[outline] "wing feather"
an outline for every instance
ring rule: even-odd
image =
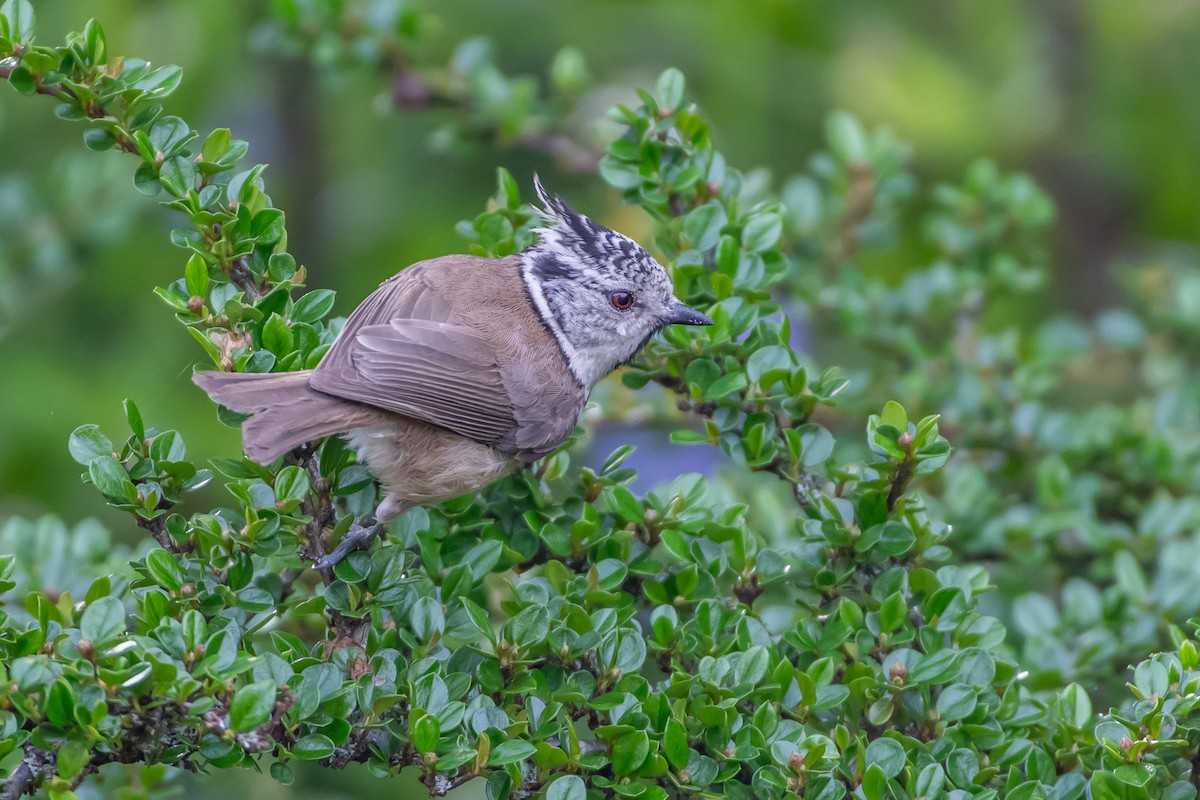
[[[318,391],[421,420],[488,444],[512,441],[518,422],[494,347],[473,328],[453,322],[453,306],[422,279],[421,269],[409,268],[381,286],[351,316],[329,353],[314,373],[310,385]]]

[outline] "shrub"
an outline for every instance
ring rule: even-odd
[[[655,248],[672,267],[678,294],[714,317],[711,329],[670,329],[597,396],[621,406],[629,390],[662,387],[643,403],[674,428],[674,443],[719,446],[730,466],[716,482],[690,474],[639,497],[623,446],[598,470],[572,464],[576,442],[478,494],[408,513],[389,528],[387,541],[319,573],[308,566],[376,501],[377,485],[338,438],[298,450],[268,468],[231,456],[202,467],[189,460],[183,436],[125,404],[128,432],[81,425],[68,444],[87,482],[149,534],[136,554],[112,552],[95,526],[10,520],[2,532],[0,642],[0,755],[10,797],[43,787],[59,798],[106,763],[141,765],[143,787],[156,784],[165,765],[190,770],[265,765],[279,782],[291,782],[296,760],[337,768],[359,761],[381,778],[412,767],[435,796],[478,776],[493,799],[681,796],[948,799],[1194,798],[1198,648],[1177,626],[1197,609],[1184,580],[1195,579],[1195,395],[1188,378],[1193,273],[1180,271],[1143,314],[1109,311],[1093,324],[1024,319],[1028,295],[1045,281],[1044,240],[1054,205],[1028,178],[976,163],[960,186],[936,186],[922,216],[933,262],[892,282],[881,263],[918,193],[902,142],[838,112],[829,119],[828,150],[782,187],[725,163],[678,70],[667,70],[636,105],[612,110],[620,130],[591,169],[656,222]],[[8,0],[0,13],[0,72],[20,94],[53,96],[57,117],[84,123],[88,148],[125,150],[137,163],[133,184],[187,219],[170,237],[188,255],[182,276],[155,291],[216,365],[251,372],[313,367],[337,333],[332,291],[305,288],[309,274],[287,250],[286,214],[270,202],[260,165],[245,168],[246,145],[221,128],[203,137],[163,105],[182,77],[179,68],[110,57],[97,22],[58,47],[35,45],[33,12],[26,0]],[[486,141],[499,131],[528,147],[572,139],[538,104],[531,83],[520,92],[441,90]],[[499,170],[497,195],[460,229],[476,252],[500,256],[530,244],[534,217],[511,174]],[[1073,402],[1115,358],[1143,373],[1104,404]],[[214,479],[228,490],[227,506],[199,510],[188,495]],[[298,8],[283,4],[274,28],[297,51]],[[551,73],[577,93],[586,73],[571,53]],[[1136,666],[1126,687],[1111,680],[1126,663],[1165,648]],[[395,30],[416,36],[405,15]],[[496,71],[482,55],[472,69]]]

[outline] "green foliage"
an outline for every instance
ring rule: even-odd
[[[78,278],[81,256],[92,246],[113,241],[126,233],[133,218],[137,199],[125,190],[125,176],[114,161],[97,160],[92,153],[68,152],[56,159],[49,174],[35,182],[22,175],[0,175],[0,336],[10,335]]]
[[[323,72],[367,68],[390,79],[381,90],[381,100],[399,110],[443,109],[456,112],[435,130],[429,141],[434,150],[462,150],[482,145],[523,147],[549,153],[561,168],[570,172],[593,171],[600,152],[587,131],[578,129],[571,112],[592,81],[580,50],[565,46],[553,56],[544,81],[530,75],[506,76],[493,57],[491,42],[484,38],[471,38],[457,45],[447,63],[437,63],[432,54],[440,23],[436,17],[398,0],[381,0],[367,4],[346,3],[339,0],[276,0],[270,17],[259,24],[255,38],[265,49],[288,56],[308,56]]]
[[[381,777],[412,767],[435,796],[479,776],[494,800],[541,793],[550,800],[686,796],[858,798],[1193,799],[1192,764],[1200,744],[1198,645],[1176,626],[1196,611],[1194,566],[1196,403],[1184,344],[1195,340],[1195,275],[1176,274],[1140,300],[1152,312],[1109,311],[1090,326],[1059,320],[1027,325],[1022,304],[1043,282],[1052,203],[1029,179],[977,162],[960,186],[936,186],[920,220],[932,262],[890,285],[872,264],[903,231],[916,191],[904,144],[839,112],[828,123],[828,149],[781,187],[725,162],[679,71],[668,70],[632,104],[610,111],[615,132],[596,168],[601,178],[654,220],[653,248],[671,265],[678,295],[715,319],[712,328],[669,328],[620,377],[627,390],[660,385],[689,417],[665,414],[675,443],[719,446],[736,477],[716,482],[691,474],[639,496],[625,446],[595,470],[573,465],[571,445],[477,494],[405,514],[378,545],[319,573],[308,566],[376,503],[376,482],[338,438],[297,450],[267,468],[232,456],[195,465],[179,431],[153,426],[129,400],[126,434],[81,425],[67,444],[86,481],[158,544],[134,554],[112,552],[96,526],[13,520],[3,529],[0,562],[0,765],[11,778],[66,798],[76,782],[106,763],[146,764],[143,786],[157,782],[165,765],[190,769],[265,766],[286,784],[298,759],[340,768],[357,761]],[[303,289],[308,274],[287,251],[286,218],[266,193],[262,164],[244,168],[247,145],[222,128],[203,136],[162,106],[181,79],[180,69],[110,56],[96,22],[58,48],[36,45],[30,4],[12,0],[0,7],[0,71],[18,93],[53,96],[59,118],[85,123],[84,145],[132,155],[134,185],[187,219],[170,237],[187,255],[177,279],[155,290],[218,368],[266,373],[315,366],[338,331],[332,291]],[[424,23],[407,11],[354,37],[325,17],[336,5],[279,3],[275,35],[319,59],[399,62]],[[442,95],[481,130],[519,139],[551,122],[531,114],[533,87],[499,77],[475,44],[463,45]],[[458,229],[475,252],[504,256],[532,242],[537,216],[502,168],[495,199]],[[1069,389],[1116,355],[1144,367],[1135,395],[1077,412]],[[556,92],[576,93],[585,79],[579,59],[568,50],[550,68]],[[226,506],[197,510],[188,495],[214,479],[227,489]],[[759,509],[751,473],[773,476],[784,502]],[[1162,650],[1137,665],[1127,686],[1107,685],[1125,662]],[[297,31],[323,32],[316,42],[295,41]]]

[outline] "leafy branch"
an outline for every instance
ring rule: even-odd
[[[547,89],[543,90],[534,76],[506,76],[493,60],[490,46],[483,38],[464,41],[445,65],[430,58],[431,31],[437,28],[429,14],[412,6],[394,5],[369,9],[357,3],[325,2],[288,2],[274,3],[270,18],[260,23],[257,39],[275,52],[313,60],[322,70],[364,68],[380,76],[389,104],[400,112],[437,111],[450,118],[436,137],[443,147],[453,141],[502,147],[517,146],[550,156],[561,171],[572,173],[595,173],[603,153],[585,133],[574,128],[571,121],[592,82],[580,51],[572,46],[561,49],[547,69]]]
[[[335,437],[265,467],[233,457],[197,468],[178,432],[154,427],[128,402],[128,435],[115,442],[94,426],[79,427],[68,445],[98,492],[148,530],[158,544],[115,568],[100,564],[75,576],[68,588],[46,586],[28,566],[51,551],[69,553],[80,534],[16,523],[3,533],[14,555],[0,556],[0,760],[10,793],[67,792],[105,763],[168,764],[196,770],[267,764],[275,780],[290,783],[300,760],[337,768],[359,761],[380,778],[414,768],[434,796],[479,776],[493,798],[686,797],[945,797],[1010,798],[1189,799],[1200,659],[1190,638],[1136,667],[1127,708],[1097,717],[1079,685],[1031,686],[1005,643],[1005,628],[978,603],[991,586],[982,566],[954,563],[938,502],[910,492],[913,479],[942,471],[950,452],[933,415],[913,422],[899,402],[868,416],[865,436],[838,436],[823,424],[847,392],[845,378],[796,351],[782,291],[813,263],[835,268],[870,244],[872,227],[888,223],[896,144],[835,114],[830,156],[815,159],[814,173],[847,191],[809,194],[816,181],[787,184],[777,193],[725,164],[678,71],[668,70],[637,107],[612,111],[624,129],[599,164],[599,176],[655,220],[655,249],[672,266],[679,296],[711,311],[711,331],[669,331],[622,375],[627,387],[661,384],[705,426],[675,433],[675,441],[716,443],[740,469],[780,475],[803,504],[788,507],[782,534],[765,533],[741,493],[691,474],[638,497],[626,446],[595,470],[573,465],[570,446],[475,495],[411,511],[391,526],[386,540],[318,575],[308,568],[376,499],[376,482]],[[30,4],[12,0],[0,7],[0,61],[14,89],[55,97],[58,116],[85,123],[88,147],[120,149],[136,157],[135,185],[189,218],[171,237],[189,256],[182,276],[157,292],[221,370],[296,370],[317,364],[334,337],[331,291],[296,292],[307,276],[287,250],[286,220],[265,192],[261,165],[240,169],[246,146],[221,129],[203,137],[160,105],[181,79],[178,69],[108,56],[100,27],[92,22],[60,48],[36,45]],[[482,214],[458,227],[479,253],[508,254],[530,243],[533,216],[508,172],[500,171],[497,197]],[[222,481],[227,505],[196,512],[188,495],[210,480]],[[1047,496],[1059,491],[1061,469],[1042,467]],[[992,239],[982,231],[967,260],[985,259]],[[1118,561],[1121,582],[1136,585],[1136,574]]]

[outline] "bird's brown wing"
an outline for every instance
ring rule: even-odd
[[[428,422],[483,443],[501,445],[513,440],[518,423],[494,345],[483,337],[476,327],[462,323],[454,295],[440,290],[434,277],[440,272],[438,262],[427,262],[408,268],[386,282],[353,313],[309,383],[318,391]]]

